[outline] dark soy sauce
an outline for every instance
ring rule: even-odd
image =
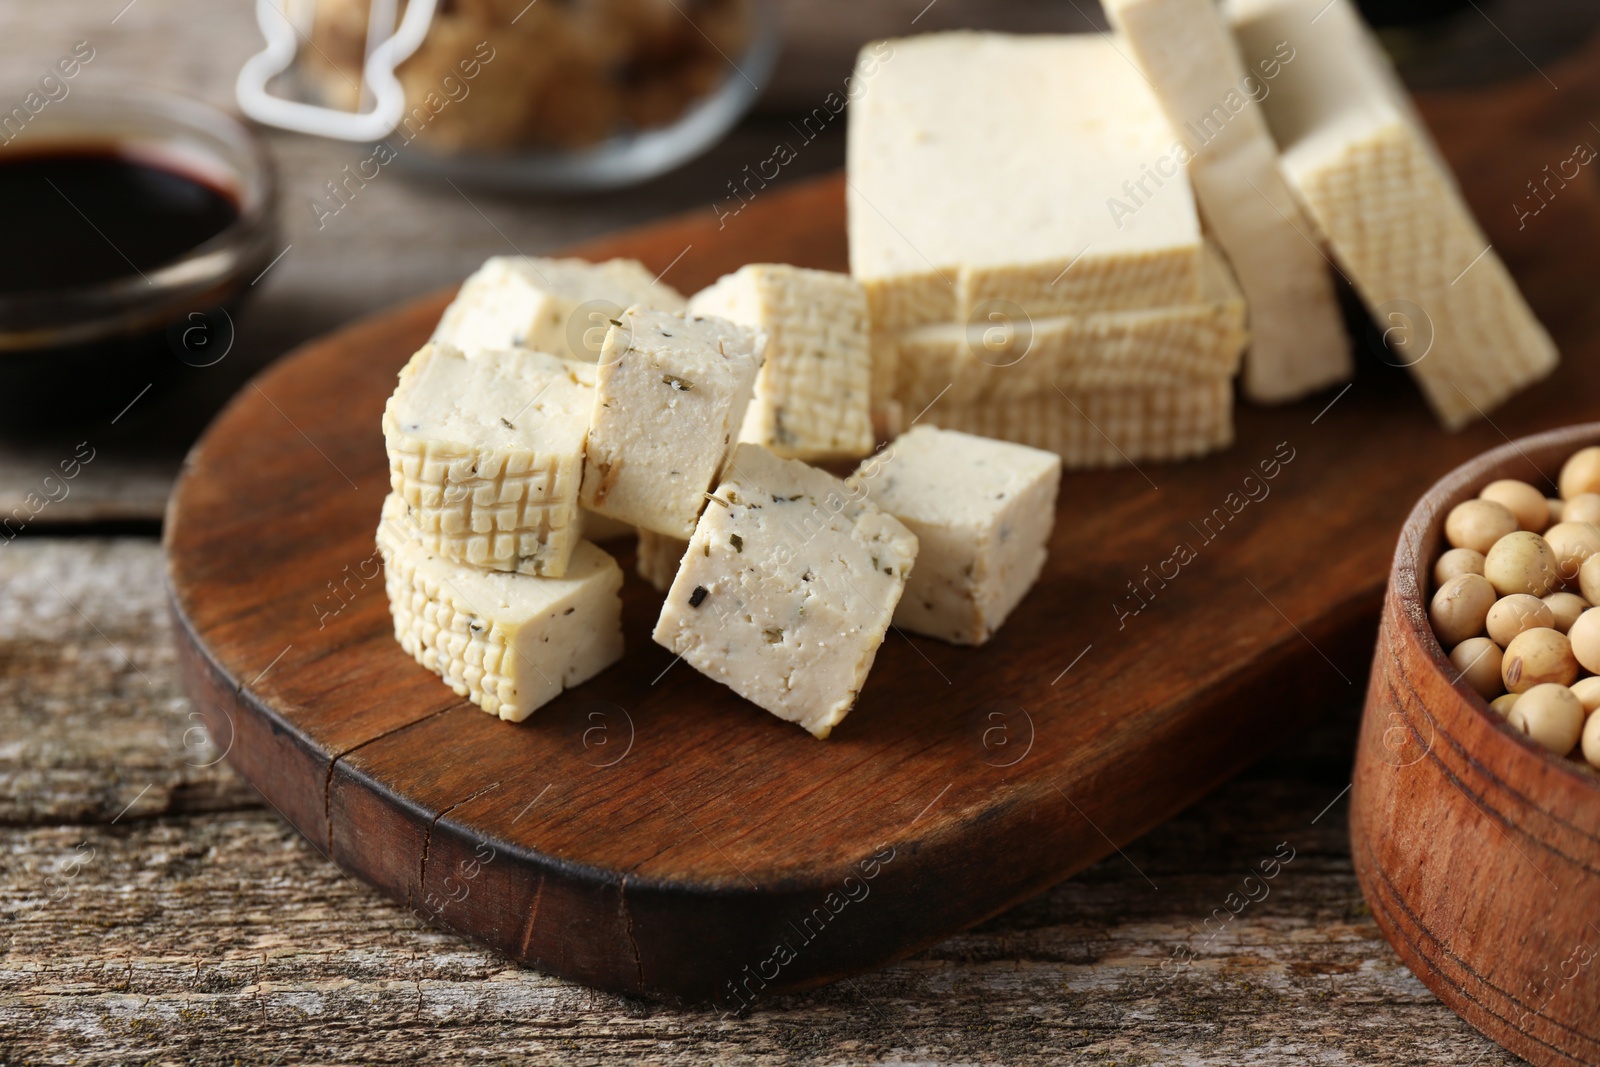
[[[240,216],[233,198],[196,177],[118,152],[114,146],[0,156],[0,294],[68,289],[140,274],[168,264],[223,231]]]

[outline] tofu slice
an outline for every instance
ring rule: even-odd
[[[628,309],[607,334],[597,377],[581,496],[582,505],[594,512],[648,530],[687,540],[743,419],[762,360],[764,337],[756,331],[718,318],[635,308]]]
[[[918,420],[923,424],[1019,443],[1054,452],[1071,468],[1115,467],[1143,462],[1191,458],[1227,447],[1233,441],[1233,382],[1228,378],[1176,386],[1043,392],[1033,398],[966,404],[935,403]]]
[[[981,645],[988,641],[1037,580],[1046,559],[1062,465],[1058,455],[1030,447],[919,425],[861,464],[853,479],[866,488],[870,500],[905,524],[918,538],[917,560],[895,612],[894,623],[904,629],[963,645]]]
[[[492,257],[467,279],[439,322],[432,339],[472,352],[481,349],[527,348],[593,364],[597,359],[609,323],[628,307],[639,305],[670,311],[683,310],[687,302],[679,292],[657,280],[640,262],[617,258],[596,264],[577,259],[518,257]]]
[[[1194,304],[1200,295],[1201,229],[1188,179],[1180,172],[1146,182],[1150,195],[1124,213],[1114,205],[1172,145],[1173,133],[1149,85],[1112,41],[1100,34],[1040,35],[952,32],[869,44],[858,57],[847,135],[848,219],[851,271],[868,291],[873,328],[884,332],[980,317],[990,302],[1010,302],[1034,317],[1085,311]]]
[[[695,530],[668,593],[653,635],[655,641],[681,656],[690,665],[782,719],[796,723],[823,739],[852,709],[896,609],[917,554],[917,539],[905,526],[866,499],[865,490],[798,461],[782,459],[757,446],[740,443]]]
[[[690,298],[689,307],[694,314],[713,315],[763,331],[767,337],[765,357],[738,439],[760,445],[783,457],[811,460],[859,458],[871,451],[874,442],[869,403],[871,380],[870,334],[865,291],[848,275],[779,264],[751,264],[724,278]]]
[[[1319,246],[1319,235],[1298,206],[1278,165],[1278,153],[1258,100],[1268,99],[1292,49],[1259,58],[1246,70],[1232,35],[1214,0],[1102,0],[1103,8],[1150,83],[1184,150],[1163,157],[1187,165],[1187,173],[1210,231],[1230,260],[1250,305],[1252,337],[1242,376],[1245,396],[1264,403],[1286,402],[1350,378],[1353,373],[1350,344],[1334,294],[1331,268]]]
[[[519,722],[566,689],[581,684],[621,658],[623,651],[620,590],[623,572],[611,557],[589,542],[578,543],[564,578],[544,578],[484,570],[447,560],[427,550],[406,522],[404,501],[392,493],[386,501],[376,540],[385,565],[385,583],[398,643],[424,667],[437,673],[455,692],[502,719]]]
[[[889,336],[875,335],[874,344],[896,349],[890,359],[900,372],[894,396],[912,416],[932,404],[973,404],[993,400],[1019,400],[1063,390],[1178,386],[1235,375],[1249,335],[1246,303],[1225,262],[1208,249],[1202,302],[1187,306],[1134,311],[1107,312],[1015,321],[1002,319],[965,326],[950,324],[920,327]]]
[[[1233,26],[1249,65],[1266,60],[1286,41],[1293,50],[1264,102],[1265,115],[1280,149],[1284,174],[1381,329],[1410,324],[1413,351],[1402,354],[1436,414],[1447,428],[1460,428],[1555,369],[1558,352],[1472,215],[1454,179],[1381,48],[1348,0],[1233,0]]]
[[[636,553],[636,572],[660,593],[664,593],[670,588],[688,546],[689,542],[644,530],[639,530]]]
[[[471,357],[451,345],[429,343],[400,372],[399,385],[387,403],[382,422],[393,490],[403,500],[429,551],[454,561],[490,569],[562,577],[581,534],[577,503],[588,424],[594,401],[594,368],[528,350],[484,350]]]

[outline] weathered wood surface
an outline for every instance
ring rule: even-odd
[[[417,929],[406,912],[337,872],[215,758],[180,692],[163,605],[161,552],[149,539],[18,541],[0,550],[0,1024],[0,1063],[596,1063],[619,1057],[661,1063],[1279,1064],[1516,1064],[1436,1001],[1398,961],[1371,921],[1352,875],[1345,832],[1354,709],[1109,860],[998,918],[884,970],[808,994],[763,1001],[745,1017],[676,1010],[599,993],[514,966],[452,935]],[[1283,841],[1296,851],[1263,901],[1249,905],[1209,940],[1205,921]],[[1181,949],[1195,960],[1161,967]]]

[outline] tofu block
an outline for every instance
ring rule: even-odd
[[[1235,375],[1249,335],[1246,303],[1225,262],[1214,252],[1208,252],[1202,302],[1187,306],[1015,320],[1000,319],[966,326],[951,324],[920,327],[889,336],[875,335],[874,344],[896,348],[892,360],[900,372],[894,395],[913,417],[937,399],[941,405],[1024,399],[1053,391],[1183,385]]]
[[[631,308],[609,330],[600,362],[581,493],[584,508],[643,529],[687,540],[741,424],[762,359],[764,337],[756,331],[718,318]]]
[[[668,593],[653,635],[656,642],[678,654],[693,667],[770,712],[824,739],[852,708],[891,621],[917,554],[917,538],[901,523],[869,501],[862,486],[848,484],[802,462],[782,459],[756,445],[738,444],[711,502],[700,518]]]
[[[578,543],[564,578],[544,578],[478,569],[451,561],[429,552],[405,521],[405,503],[392,493],[386,501],[376,540],[385,565],[385,584],[398,642],[418,663],[439,675],[455,692],[502,719],[519,722],[563,691],[589,679],[622,657],[621,600],[622,571],[611,557],[588,541]]]
[[[950,32],[869,44],[859,53],[847,134],[847,201],[851,272],[867,289],[873,328],[884,332],[976,318],[993,302],[1013,304],[1034,317],[1087,311],[1193,304],[1199,298],[1202,234],[1189,182],[1181,171],[1151,180],[1150,195],[1125,212],[1115,205],[1172,146],[1173,132],[1149,85],[1113,42],[1102,34],[1038,35]]]
[[[582,260],[503,256],[489,258],[465,283],[444,313],[431,339],[472,352],[480,349],[529,348],[588,363],[596,362],[609,323],[634,304],[670,311],[684,310],[686,300],[676,290],[657,281],[649,270],[635,260],[615,259],[596,264]]]
[[[1186,385],[1135,389],[1100,389],[1064,393],[1051,390],[1032,398],[964,405],[939,402],[924,412],[919,423],[1010,441],[1054,452],[1071,468],[1113,467],[1144,462],[1191,458],[1227,447],[1233,440],[1231,379],[1223,379]]]
[[[594,368],[528,350],[482,350],[470,358],[454,346],[430,342],[403,368],[382,420],[393,491],[404,501],[429,550],[450,560],[491,569],[558,577],[563,575],[580,535],[577,501],[589,419],[594,400]]]
[[[752,264],[724,277],[689,300],[691,313],[716,316],[763,331],[767,338],[764,361],[738,439],[760,445],[785,458],[816,460],[865,457],[874,444],[869,403],[872,369],[865,290],[849,275],[776,264]]]
[[[1351,347],[1334,294],[1331,268],[1319,246],[1319,235],[1298,206],[1278,165],[1278,153],[1259,103],[1270,97],[1275,80],[1295,54],[1288,46],[1245,67],[1229,27],[1212,0],[1102,0],[1103,8],[1148,81],[1179,139],[1166,158],[1184,164],[1207,227],[1229,258],[1250,305],[1252,337],[1242,376],[1245,396],[1264,403],[1286,402],[1352,377]]]
[[[1558,352],[1472,215],[1454,179],[1383,51],[1349,0],[1233,0],[1233,27],[1249,65],[1271,57],[1284,41],[1295,50],[1293,61],[1285,63],[1263,105],[1290,185],[1381,329],[1409,325],[1408,351],[1400,353],[1442,424],[1457,429],[1555,369]]]
[[[659,592],[665,593],[671,586],[688,545],[686,541],[654,533],[647,530],[639,530],[636,557],[636,572]]]
[[[875,504],[901,521],[918,538],[917,560],[895,612],[894,623],[904,629],[964,645],[985,644],[1035,583],[1046,559],[1062,465],[1057,454],[1017,444],[919,425],[861,464],[854,477]]]

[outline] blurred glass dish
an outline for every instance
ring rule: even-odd
[[[258,15],[270,41],[280,20],[296,19],[306,45],[267,101],[241,78],[241,102],[254,118],[324,135],[374,141],[411,171],[506,188],[561,191],[604,189],[635,183],[667,171],[703,151],[726,133],[754,102],[779,52],[778,18],[772,3],[750,0],[438,0],[424,35],[416,41],[416,14],[391,0],[258,0]],[[276,89],[316,103],[318,109],[281,101]],[[395,81],[405,102],[396,108]]]
[[[26,101],[42,99],[35,86],[23,85],[0,90],[28,118],[0,144],[0,173],[6,186],[0,225],[8,234],[0,286],[0,412],[10,423],[93,416],[184,367],[216,363],[232,343],[231,311],[276,252],[276,176],[263,140],[243,123],[197,100],[153,90],[121,88],[107,95],[76,86],[36,111]]]

